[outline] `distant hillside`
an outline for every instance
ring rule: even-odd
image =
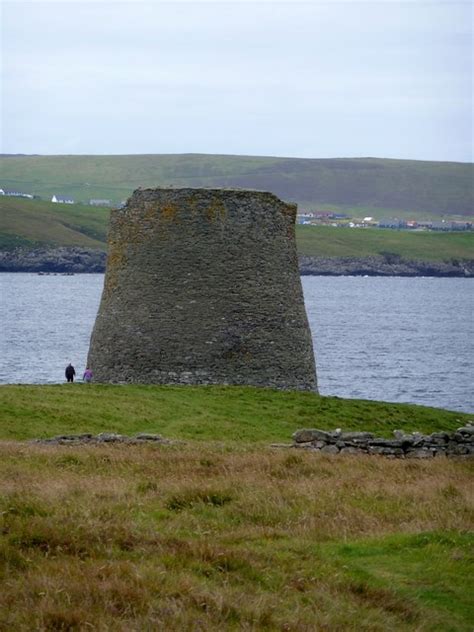
[[[454,259],[474,259],[474,232],[454,233],[414,232],[378,229],[361,229],[301,226],[296,226],[296,235],[299,255],[318,257],[367,257],[395,255],[408,259],[427,261],[446,261]],[[79,247],[106,250],[106,234],[109,210],[80,205],[64,205],[25,199],[0,196],[0,250],[11,250],[19,246],[29,249],[40,247]]]
[[[299,202],[305,209],[329,206],[372,214],[376,217],[392,214],[432,217],[443,215],[474,216],[474,164],[361,158],[353,159],[307,159],[184,154],[178,155],[85,156],[0,156],[0,188],[37,194],[47,199],[54,194],[71,197],[78,201],[86,202],[92,198],[105,198],[117,201],[124,199],[136,188],[164,185],[211,186],[241,187],[272,191],[284,200]]]
[[[17,247],[33,248],[39,246],[61,246],[95,248],[106,249],[106,232],[109,210],[80,205],[64,205],[48,202],[3,196],[0,196],[0,249],[10,250]]]

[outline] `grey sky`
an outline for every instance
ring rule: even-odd
[[[443,1],[313,2],[187,2],[26,2],[21,0],[3,3],[2,36],[2,153],[216,153],[312,157],[365,156],[464,161],[472,161],[472,35],[470,2]]]

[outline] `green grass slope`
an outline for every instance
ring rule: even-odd
[[[220,186],[252,188],[271,191],[284,199],[298,202],[310,207],[329,204],[344,208],[374,209],[373,214],[378,216],[385,215],[395,209],[410,213],[413,217],[445,214],[456,215],[470,215],[474,214],[473,193],[473,164],[367,158],[347,159],[309,159],[190,154],[174,155],[94,156],[0,156],[1,179],[0,186],[5,189],[18,189],[47,197],[54,194],[71,196],[78,201],[87,201],[91,198],[124,199],[136,188],[171,184],[185,186]]]
[[[361,229],[339,228],[324,226],[315,227],[309,226],[296,226],[296,233],[297,245],[299,254],[330,257],[357,257],[378,256],[384,253],[393,253],[407,259],[430,261],[446,261],[454,259],[474,259],[474,232],[454,233],[414,232],[385,229]]]
[[[105,249],[106,233],[109,211],[105,209],[79,205],[70,205],[56,204],[48,202],[3,196],[0,199],[0,248],[9,249],[19,246],[32,247],[40,245],[63,246],[81,246],[89,248]]]
[[[376,256],[386,252],[394,253],[408,259],[431,260],[473,259],[474,255],[474,233],[424,233],[375,229],[355,229],[326,227],[296,226],[297,245],[299,254],[329,257],[357,257]],[[79,205],[63,205],[2,196],[0,200],[0,249],[10,249],[17,246],[32,247],[40,245],[67,246],[77,246],[106,249],[106,233],[109,213],[108,209]]]
[[[0,439],[24,439],[48,436],[62,433],[111,431],[128,434],[144,431],[157,432],[169,437],[193,440],[254,442],[289,441],[294,430],[305,427],[359,429],[388,435],[395,429],[417,430],[423,432],[454,429],[470,418],[467,414],[413,405],[342,399],[301,392],[285,392],[246,387],[183,387],[87,385],[81,383],[72,385],[40,386],[0,386],[0,400],[3,413],[0,425]]]

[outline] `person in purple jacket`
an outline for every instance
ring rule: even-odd
[[[83,375],[83,381],[87,383],[89,383],[91,382],[93,377],[93,373],[91,369],[87,367]]]

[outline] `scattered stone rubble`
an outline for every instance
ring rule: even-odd
[[[465,458],[474,456],[474,421],[469,422],[453,432],[436,432],[426,436],[419,432],[407,433],[395,429],[393,439],[377,437],[372,433],[359,431],[345,432],[339,429],[328,431],[317,429],[302,429],[293,434],[293,444],[273,444],[272,447],[285,448],[291,447],[329,454],[342,454],[355,455],[364,454],[385,456],[387,458],[410,458],[425,459],[439,456],[460,457]],[[50,438],[34,440],[30,443],[45,445],[95,445],[112,444],[141,445],[145,444],[162,445],[172,445],[184,443],[180,441],[166,439],[157,434],[141,433],[131,436],[105,432],[97,435],[87,433],[55,436]]]
[[[93,435],[88,433],[65,435],[61,435],[50,438],[42,439],[36,439],[31,443],[47,445],[78,445],[87,444],[91,445],[116,443],[117,444],[140,445],[144,444],[165,445],[175,444],[180,442],[166,439],[156,434],[144,433],[140,433],[132,437],[125,435],[104,432],[97,435]]]
[[[400,430],[394,430],[392,439],[379,437],[369,432],[344,432],[339,429],[332,431],[325,431],[317,429],[305,429],[297,431],[293,435],[294,442],[290,447],[318,451],[329,454],[345,454],[354,455],[361,454],[380,455],[390,458],[432,458],[436,456],[465,457],[474,456],[474,422],[469,422],[463,427],[459,428],[454,432],[436,432],[429,435],[424,435],[418,432],[408,434]]]

